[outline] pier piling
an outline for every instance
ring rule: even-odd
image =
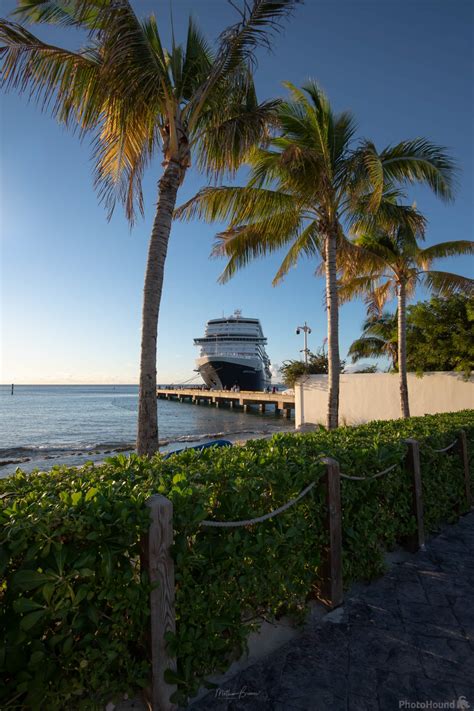
[[[238,406],[242,407],[244,413],[248,413],[250,407],[257,407],[260,413],[265,413],[267,406],[273,406],[276,415],[282,415],[286,418],[290,418],[295,406],[294,393],[271,393],[256,391],[240,391],[236,392],[224,390],[203,390],[195,388],[179,389],[158,388],[156,392],[157,398],[197,404],[205,403],[214,405],[218,408],[227,405],[230,409],[234,409]]]

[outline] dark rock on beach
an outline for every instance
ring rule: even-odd
[[[31,460],[30,459],[29,457],[22,457],[24,458],[8,459],[4,459],[0,460],[0,467],[2,467],[11,464],[20,464]]]

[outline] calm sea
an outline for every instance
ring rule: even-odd
[[[44,469],[60,463],[76,465],[88,460],[98,461],[115,452],[133,449],[136,434],[138,391],[137,386],[95,386],[91,385],[63,386],[38,386],[16,385],[12,396],[10,386],[0,386],[0,477],[12,473],[18,465],[27,472],[37,467]],[[223,436],[234,437],[266,434],[294,427],[293,423],[273,414],[246,413],[209,406],[160,400],[158,404],[160,443],[165,450],[179,448],[179,443],[197,443]]]

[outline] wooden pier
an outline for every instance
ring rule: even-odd
[[[267,407],[273,407],[275,414],[283,414],[286,418],[290,418],[295,406],[294,393],[287,394],[280,392],[271,393],[255,391],[241,391],[237,392],[222,390],[202,390],[198,388],[157,388],[157,398],[161,399],[174,400],[181,402],[190,402],[198,405],[202,403],[211,404],[219,407],[223,405],[231,408],[240,407],[245,413],[253,406],[257,406],[260,412],[264,413]]]

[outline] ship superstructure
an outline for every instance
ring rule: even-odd
[[[240,311],[236,310],[232,316],[213,319],[207,322],[204,337],[194,339],[194,344],[201,347],[200,355],[196,362],[197,368],[207,386],[216,389],[231,389],[236,387],[242,390],[265,390],[271,382],[270,360],[265,350],[267,340],[264,336],[259,319],[243,317]]]

